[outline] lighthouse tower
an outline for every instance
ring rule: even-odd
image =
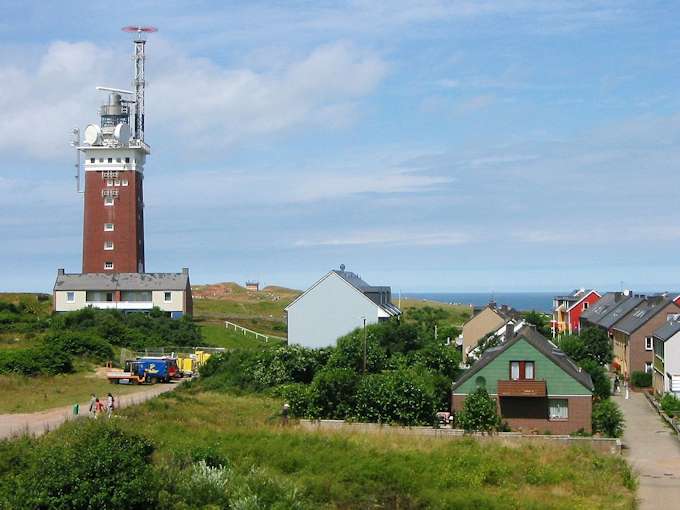
[[[156,30],[148,27],[129,27],[123,30],[136,32],[134,43],[134,91],[105,87],[96,88],[109,94],[107,100],[101,107],[99,113],[99,124],[89,124],[84,131],[84,142],[78,148],[84,157],[84,212],[82,273],[120,272],[125,273],[141,273],[145,272],[143,179],[145,159],[150,153],[150,148],[144,141],[144,81],[145,44],[144,33]]]

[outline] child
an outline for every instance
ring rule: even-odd
[[[111,393],[108,393],[107,398],[107,415],[110,419],[114,408],[114,399]]]
[[[103,412],[104,408],[102,403],[97,397],[96,401],[96,405],[95,418],[100,414]]]
[[[88,410],[90,418],[95,418],[96,416],[96,404],[98,400],[93,392],[89,403],[89,410]]]

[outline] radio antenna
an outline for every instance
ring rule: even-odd
[[[134,74],[133,87],[135,98],[135,105],[134,128],[133,138],[142,142],[144,141],[144,106],[145,74],[144,74],[146,34],[157,32],[157,28],[150,26],[127,26],[122,28],[124,32],[136,34],[134,41]]]

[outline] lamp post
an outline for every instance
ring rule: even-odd
[[[362,316],[363,324],[364,339],[363,346],[363,371],[364,375],[366,373],[367,363],[367,340],[366,319],[367,321],[366,316]]]

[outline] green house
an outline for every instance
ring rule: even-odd
[[[579,367],[550,341],[538,333],[533,327],[525,326],[499,346],[486,351],[478,361],[453,385],[451,406],[454,413],[461,410],[467,395],[482,385],[497,402],[499,413],[512,429],[527,432],[549,432],[555,434],[567,434],[581,430],[591,432],[593,384],[590,375]]]

